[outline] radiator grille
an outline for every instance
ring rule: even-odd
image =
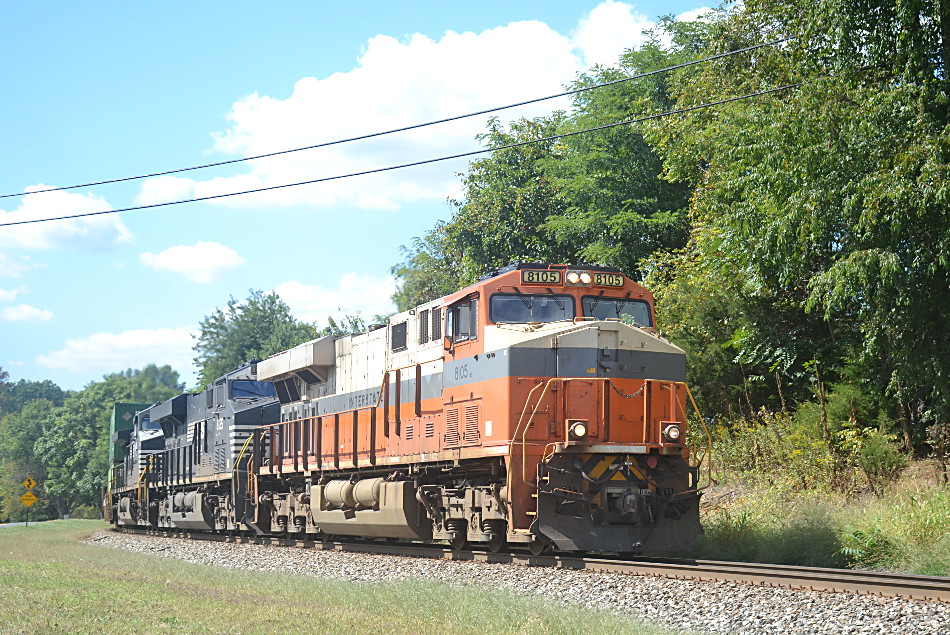
[[[448,447],[454,447],[460,445],[459,422],[459,409],[457,408],[446,410],[446,428],[445,445]]]
[[[479,441],[479,406],[476,404],[465,406],[464,432],[463,432],[465,444],[477,444]]]

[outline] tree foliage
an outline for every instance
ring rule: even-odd
[[[47,399],[56,406],[61,406],[68,393],[50,380],[32,381],[21,379],[14,383],[8,383],[0,396],[0,417],[7,414],[20,411],[27,403],[39,399]]]
[[[176,372],[169,366],[149,365],[141,369],[130,369],[104,376],[102,381],[92,382],[80,391],[70,393],[58,404],[47,398],[32,399],[0,420],[0,510],[5,518],[18,520],[25,517],[25,510],[19,500],[24,490],[20,484],[28,475],[40,483],[34,490],[40,500],[30,512],[33,517],[70,514],[82,506],[89,513],[98,508],[100,490],[105,482],[108,466],[109,420],[114,402],[122,401],[149,403],[163,400],[180,393],[184,388]],[[32,382],[55,394],[60,388],[51,382]]]
[[[199,323],[200,332],[193,348],[197,355],[194,361],[199,369],[199,384],[206,386],[222,375],[253,359],[262,359],[318,336],[316,326],[297,321],[292,315],[287,304],[275,294],[252,290],[246,300],[238,301],[232,297],[224,310],[218,308]]]

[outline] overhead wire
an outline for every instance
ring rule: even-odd
[[[295,148],[205,164],[144,174],[26,192],[20,192],[0,195],[0,199],[104,185],[169,175],[250,161],[374,138],[488,114],[580,93],[672,71],[773,45],[784,43],[793,38],[782,38],[674,65],[589,86],[585,86],[555,94],[473,112],[411,125]]]
[[[802,84],[798,82],[742,95],[622,121],[564,133],[461,153],[406,163],[310,180],[188,199],[143,205],[111,210],[104,210],[37,219],[33,219],[0,223],[0,227],[30,224],[150,209],[257,193],[391,171],[463,158],[555,140],[647,121],[689,112],[701,109],[775,93],[798,87]]]

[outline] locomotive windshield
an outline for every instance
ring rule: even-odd
[[[276,391],[272,382],[243,380],[236,380],[231,383],[230,397],[234,399],[261,398],[276,397]]]
[[[574,319],[576,313],[574,298],[569,295],[561,295],[552,293],[536,294],[520,294],[495,294],[490,297],[490,320],[496,323],[506,323],[551,322]]]
[[[610,318],[619,319],[624,323],[648,327],[653,327],[649,303],[644,301],[625,298],[621,298],[598,296],[584,296],[582,302],[583,311],[585,316],[594,317],[601,320]]]

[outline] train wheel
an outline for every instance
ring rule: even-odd
[[[457,536],[450,539],[450,544],[454,550],[461,550],[465,549],[468,544],[467,538],[464,534],[460,536]]]
[[[532,555],[539,556],[544,554],[550,551],[550,546],[542,541],[535,537],[529,544],[529,549]]]
[[[505,536],[501,534],[491,534],[488,541],[487,545],[490,552],[494,553],[498,553],[503,549],[507,542]]]

